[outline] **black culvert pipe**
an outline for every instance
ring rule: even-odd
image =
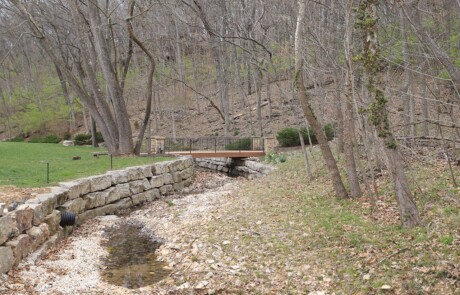
[[[64,227],[67,226],[71,226],[75,225],[76,219],[76,214],[71,212],[63,211],[61,213],[61,217],[60,226]]]

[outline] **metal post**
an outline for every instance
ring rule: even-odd
[[[192,140],[190,137],[189,142],[189,148],[191,154],[192,151]]]
[[[49,162],[45,163],[47,164],[47,184],[49,184]]]
[[[113,170],[113,157],[111,153],[110,156],[110,169]]]
[[[217,151],[217,138],[214,138],[215,144],[215,154]]]

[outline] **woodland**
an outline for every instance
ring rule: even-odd
[[[374,208],[378,198],[374,173],[383,165],[391,177],[402,224],[406,228],[419,225],[421,220],[405,170],[405,155],[418,146],[440,147],[449,169],[453,185],[457,186],[455,173],[458,168],[460,80],[460,0],[403,0],[399,1],[353,0],[281,0],[99,0],[41,1],[1,0],[0,5],[0,132],[3,139],[53,133],[63,137],[84,130],[100,131],[109,152],[115,155],[140,154],[144,138],[156,135],[170,135],[170,125],[185,115],[197,129],[188,129],[188,137],[199,136],[205,128],[192,119],[215,116],[207,125],[219,126],[216,135],[266,136],[286,127],[309,127],[314,131],[336,198],[362,197],[364,185]],[[334,123],[337,153],[343,156],[345,174],[341,172],[323,129],[326,123]],[[311,180],[311,155],[304,149],[305,170]],[[283,121],[276,121],[278,117],[290,118]],[[356,162],[363,160],[365,167]]]

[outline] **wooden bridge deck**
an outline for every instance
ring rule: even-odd
[[[245,151],[244,150],[238,151],[212,151],[207,150],[203,151],[184,151],[172,152],[168,152],[165,154],[178,155],[190,155],[194,158],[212,158],[216,157],[235,158],[241,158],[256,157],[265,156],[265,155],[264,151],[249,151],[251,150]]]

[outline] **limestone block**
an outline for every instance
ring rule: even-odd
[[[171,174],[170,173],[167,173],[163,174],[164,181],[163,179],[163,181],[165,185],[170,184],[174,183],[173,182],[173,178]]]
[[[149,190],[153,188],[149,180],[147,179],[146,179],[142,180],[142,182],[143,190],[145,191]]]
[[[23,259],[32,251],[30,240],[30,238],[28,234],[22,234],[13,240],[6,243],[6,246],[8,246],[12,248],[14,259],[14,265],[17,266],[21,261]]]
[[[78,214],[84,210],[86,206],[86,200],[81,198],[76,198],[78,199],[75,199],[68,201],[58,208],[60,209]]]
[[[162,175],[158,175],[160,176],[153,176],[150,181],[152,188],[158,188],[164,185],[164,176]]]
[[[124,171],[126,170],[118,170],[114,171],[111,171],[107,174],[111,176],[111,181],[112,185],[116,185],[124,183],[127,183],[129,180],[128,175],[129,174]]]
[[[49,236],[49,232],[48,225],[46,224],[41,224],[40,226],[36,227],[35,226],[28,230],[27,233],[28,234],[30,239],[30,243],[32,251],[36,250]]]
[[[71,200],[75,199],[90,192],[90,181],[87,179],[80,179],[75,181],[63,182],[59,183],[62,188],[68,189],[68,198]]]
[[[248,167],[250,169],[265,175],[271,173],[274,169],[272,166],[266,165],[263,164],[258,162],[252,161],[245,161],[244,164],[244,166]]]
[[[176,171],[178,172],[171,172],[172,177],[173,179],[173,183],[177,183],[182,181],[182,175],[180,171]]]
[[[146,201],[149,202],[156,200],[160,198],[160,193],[159,189],[151,189],[153,190],[146,191]]]
[[[12,249],[8,246],[3,246],[5,247],[0,247],[0,274],[2,274],[6,273],[13,267],[14,261],[14,257]]]
[[[171,161],[167,161],[165,162],[156,163],[155,165],[155,171],[153,171],[154,169],[152,169],[152,171],[153,175],[161,175],[170,171],[169,168],[170,163],[171,165]]]
[[[133,195],[130,197],[132,201],[133,205],[138,205],[143,203],[147,201],[147,195],[144,191],[143,193],[141,193]]]
[[[187,179],[191,177],[194,173],[194,169],[190,167],[182,171],[181,175],[182,177],[182,179]]]
[[[174,191],[179,192],[181,192],[184,188],[184,183],[182,182],[178,182],[173,185]]]
[[[1,245],[11,237],[15,235],[15,231],[16,225],[15,219],[12,218],[12,214],[8,214],[0,218],[0,245]]]
[[[144,191],[143,181],[141,180],[137,180],[129,183],[130,195],[133,195],[138,194]]]
[[[160,194],[163,195],[169,195],[174,193],[174,191],[173,186],[168,184],[169,185],[165,185],[160,188]]]
[[[144,178],[144,176],[142,168],[138,166],[134,167],[132,167],[125,169],[125,171],[127,174],[129,181],[134,181],[139,180]]]
[[[143,174],[143,178],[151,178],[153,176],[152,169],[152,165],[143,165],[145,166],[141,166],[140,169],[141,169]]]
[[[79,226],[86,222],[86,221],[90,219],[98,216],[102,216],[106,214],[106,210],[104,207],[100,207],[92,210],[88,210],[78,215],[76,223]]]
[[[56,195],[56,206],[59,206],[69,200],[69,190],[61,187],[51,187],[51,193]]]
[[[108,195],[106,199],[106,204],[109,204],[114,202],[120,199],[128,197],[130,194],[130,187],[129,183],[122,183],[124,184],[119,184],[112,188],[108,190]]]
[[[86,195],[82,197],[85,201],[85,209],[90,209],[103,206],[106,204],[106,200],[109,196],[111,192],[105,191],[97,191],[99,192],[94,192]]]
[[[122,210],[128,209],[129,208],[133,206],[132,200],[129,198],[124,198],[112,204],[114,206],[115,210],[115,212]]]
[[[44,219],[44,223],[46,223],[47,224],[49,229],[50,235],[54,235],[59,229],[61,217],[61,212],[58,210],[54,210],[51,214],[47,215]]]
[[[18,206],[12,213],[12,215],[16,222],[16,226],[19,233],[19,234],[31,228],[33,223],[34,211],[25,204]]]
[[[189,177],[191,178],[186,179],[182,182],[184,186],[185,187],[186,187],[190,186],[193,182],[194,181],[193,177]]]
[[[33,216],[33,225],[36,226],[37,226],[42,223],[45,217],[48,213],[46,207],[41,203],[33,203],[29,204],[25,204],[20,206],[24,206],[25,209],[27,207],[32,209],[34,213]]]
[[[88,180],[90,183],[90,192],[102,191],[108,188],[112,185],[112,176],[108,174],[104,174],[106,175],[101,175],[89,177]]]
[[[0,203],[0,217],[2,217],[4,215],[5,203]]]

